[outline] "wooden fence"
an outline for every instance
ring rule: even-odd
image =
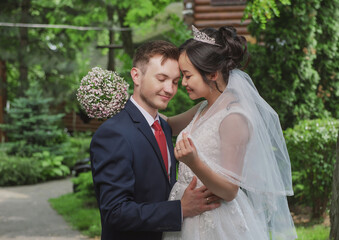
[[[96,119],[89,119],[79,113],[76,113],[74,110],[73,112],[67,113],[63,118],[64,127],[70,132],[84,132],[88,131],[92,132],[96,131],[99,126],[104,122]]]

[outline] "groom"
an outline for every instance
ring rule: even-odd
[[[177,47],[165,41],[153,41],[145,44],[138,48],[134,57],[131,73],[134,84],[134,92],[122,111],[102,124],[93,136],[90,148],[93,179],[101,216],[102,232],[101,239],[106,240],[116,239],[123,240],[133,239],[144,240],[161,240],[163,231],[180,231],[183,218],[197,215],[203,212],[218,207],[219,203],[208,204],[206,198],[211,196],[210,192],[204,187],[196,188],[196,177],[189,185],[180,201],[167,201],[170,191],[176,180],[176,162],[173,151],[173,146],[171,140],[171,129],[165,121],[159,117],[158,109],[165,109],[168,103],[176,93],[180,76],[178,61],[179,53]]]

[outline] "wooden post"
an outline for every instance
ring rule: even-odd
[[[6,66],[5,61],[0,60],[0,124],[3,123],[4,123],[4,119],[6,103],[7,99],[6,88]],[[4,142],[5,140],[5,136],[4,132],[0,129],[0,142]]]

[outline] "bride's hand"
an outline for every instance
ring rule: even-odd
[[[187,133],[183,133],[183,138],[176,144],[175,151],[174,151],[176,159],[184,163],[188,166],[192,165],[196,161],[198,161],[198,156],[197,151],[192,140],[191,139],[187,137]]]

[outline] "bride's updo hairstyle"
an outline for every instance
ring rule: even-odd
[[[242,36],[237,35],[235,27],[225,26],[217,30],[213,28],[206,28],[200,31],[215,39],[215,44],[206,43],[198,40],[192,39],[187,40],[186,42],[179,47],[180,54],[186,53],[192,64],[200,73],[203,79],[207,84],[211,84],[211,82],[207,77],[207,75],[220,71],[226,84],[228,84],[229,72],[234,69],[246,67],[248,62],[248,58],[244,61],[247,54],[247,40]],[[215,81],[216,88],[221,92]]]

